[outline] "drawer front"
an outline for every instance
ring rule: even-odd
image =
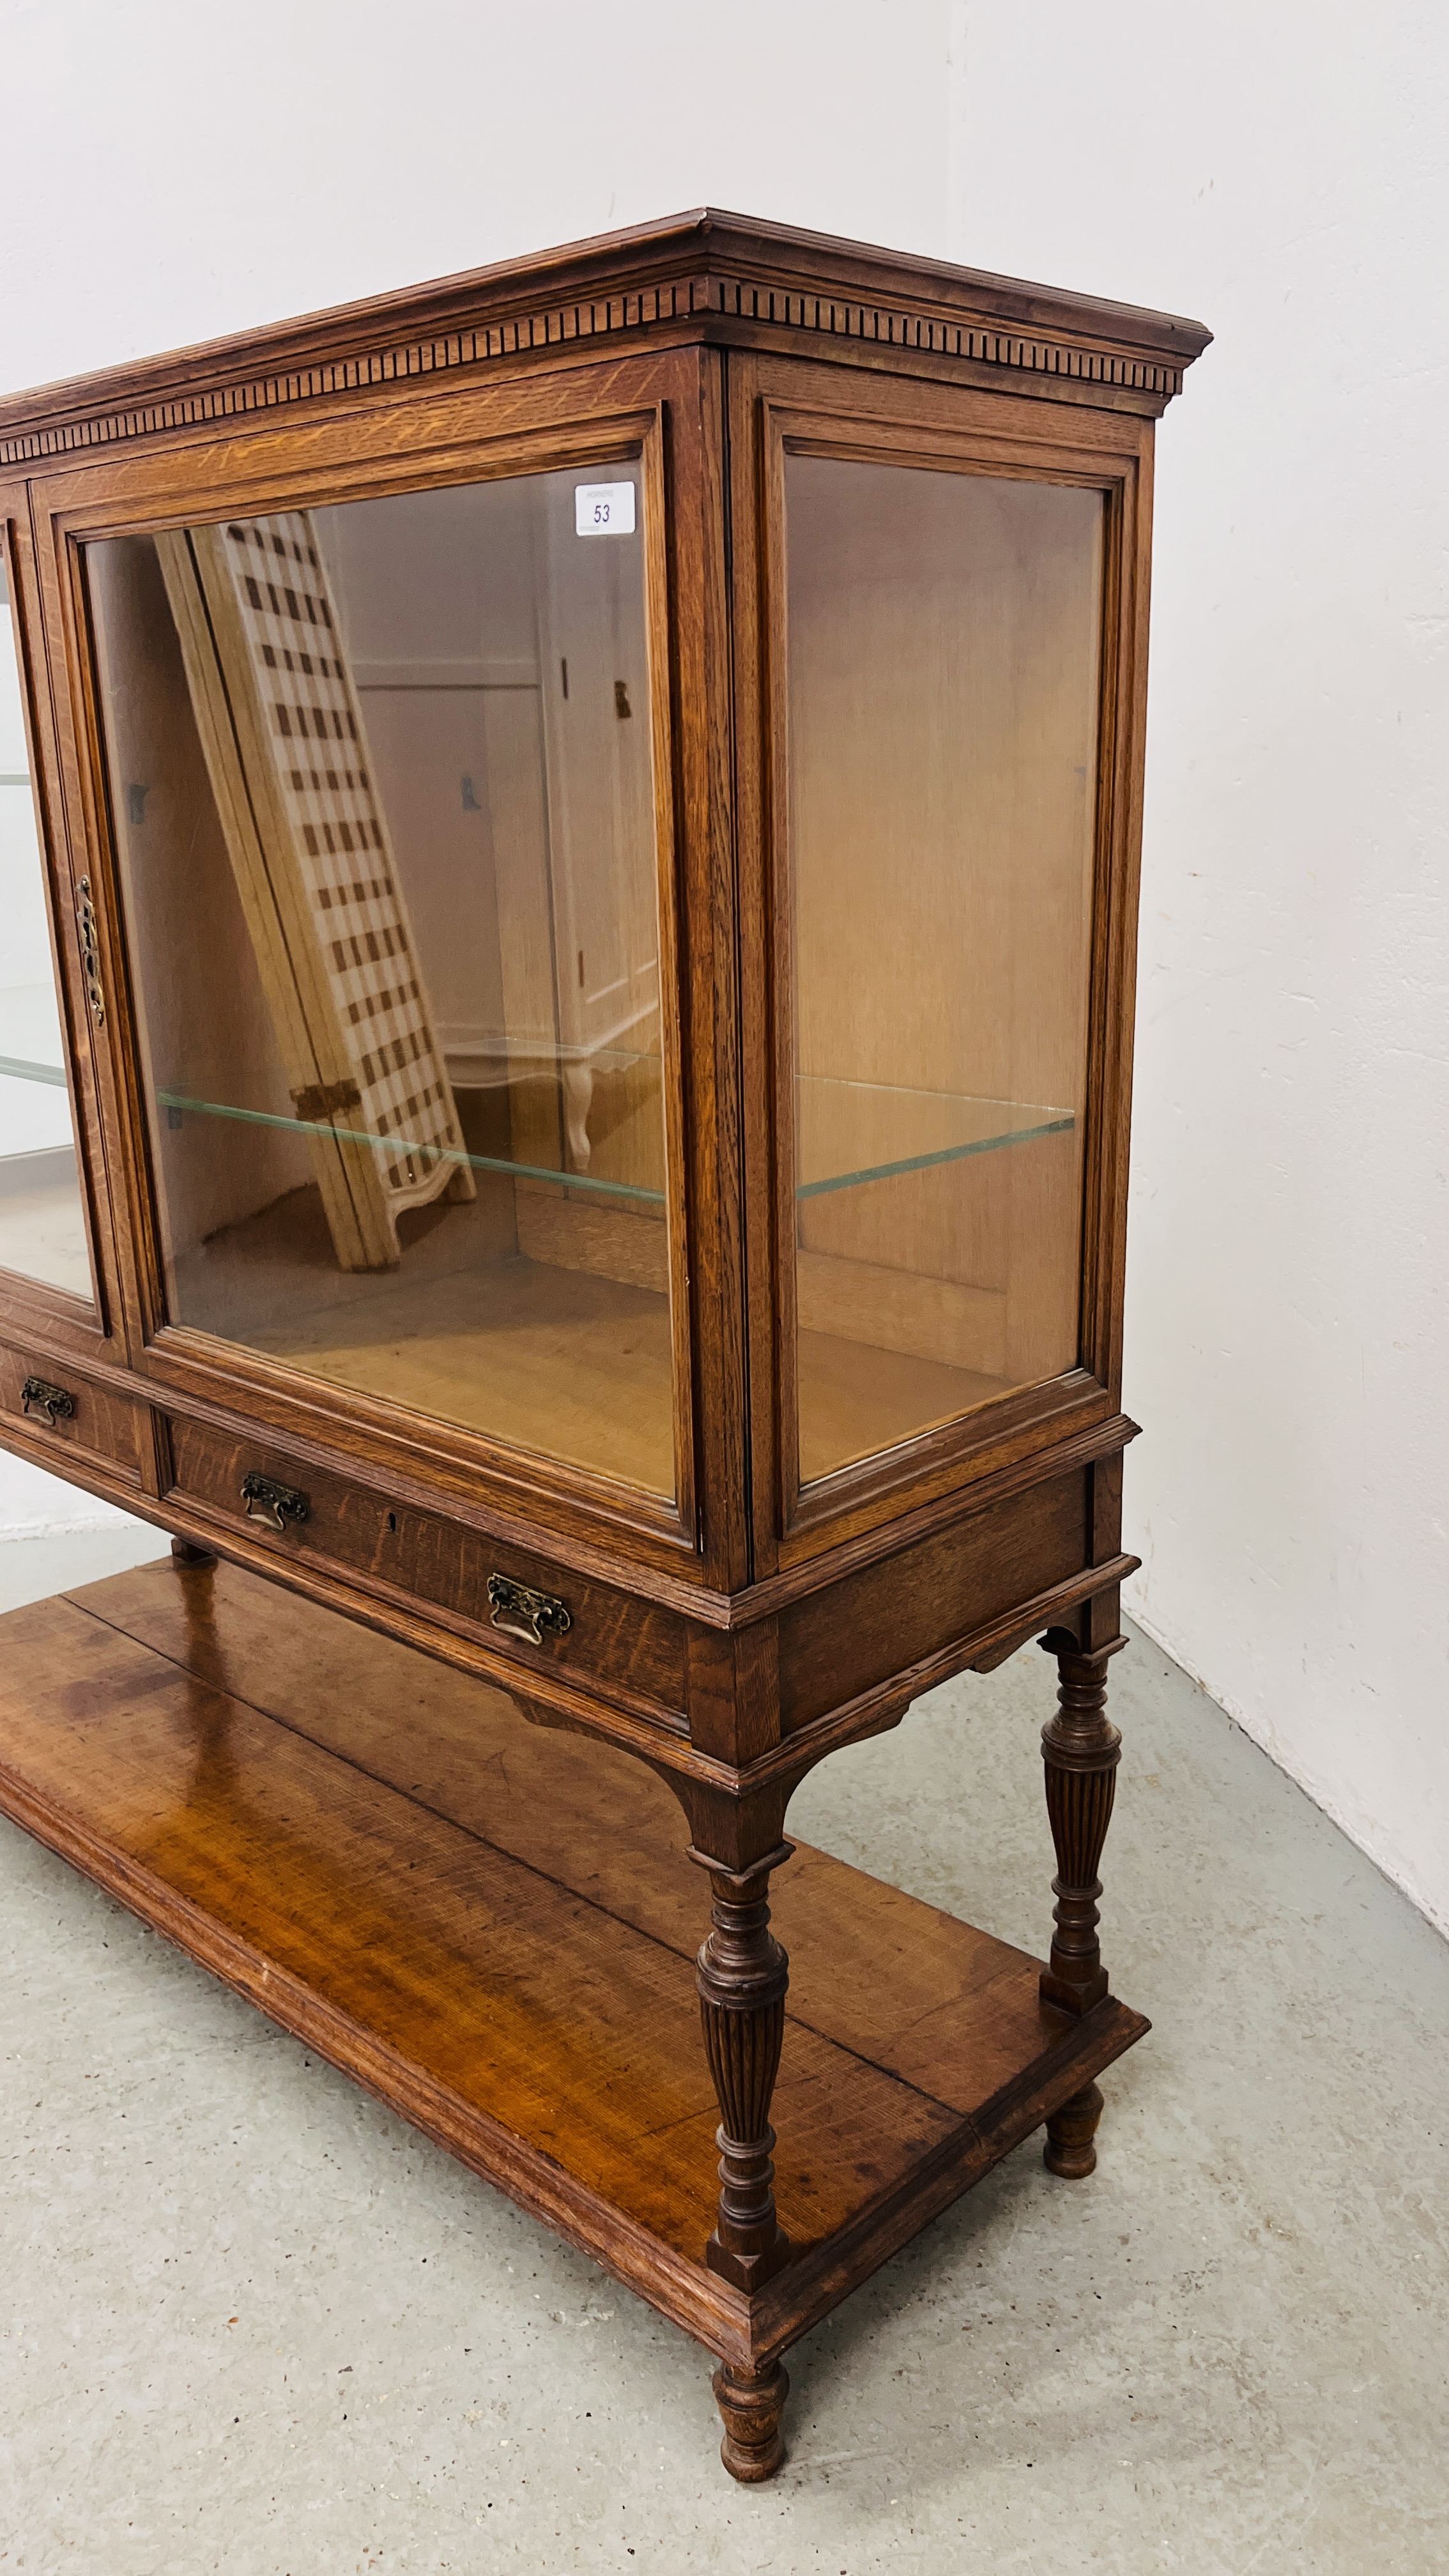
[[[780,1619],[781,1724],[787,1733],[911,1667],[1082,1571],[1090,1562],[1085,1471],[1044,1482],[807,1598]]]
[[[133,1484],[140,1483],[143,1444],[150,1436],[149,1409],[144,1403],[90,1382],[78,1372],[70,1358],[44,1357],[20,1348],[0,1345],[0,1422],[21,1428],[31,1441],[42,1443],[58,1474],[65,1475],[67,1455],[104,1468]]]
[[[488,1644],[526,1671],[552,1669],[585,1686],[595,1684],[679,1728],[684,1720],[685,1625],[674,1614],[434,1514],[424,1512],[338,1472],[299,1461],[261,1437],[240,1436],[180,1418],[171,1424],[174,1493],[219,1523],[277,1553],[362,1581],[374,1578],[420,1604],[449,1611],[485,1631]],[[504,1587],[563,1603],[564,1622],[532,1621]],[[305,1518],[287,1501],[288,1494],[304,1497]],[[498,1625],[490,1596],[490,1576],[498,1593]],[[532,1623],[540,1626],[537,1644],[526,1633]]]

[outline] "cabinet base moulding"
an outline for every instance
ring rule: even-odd
[[[717,2104],[701,2035],[694,1959],[706,1914],[681,1812],[656,1775],[609,1746],[532,1728],[504,1694],[224,1564],[167,1559],[0,1619],[0,1809],[700,2341],[721,2362],[727,2466],[756,2478],[778,2465],[779,2355],[1011,2148],[1082,2097],[1149,2024],[1110,1996],[1079,2018],[1041,1999],[1041,1962],[804,1845],[773,1879],[770,1908],[791,1963],[783,2052],[772,2108],[778,2218],[793,2251],[753,2296],[711,2270],[705,2251],[715,2221]]]

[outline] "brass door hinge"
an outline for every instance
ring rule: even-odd
[[[81,951],[81,959],[91,1014],[98,1029],[105,1024],[105,998],[101,977],[97,925],[89,875],[80,878],[77,896],[77,914]]]

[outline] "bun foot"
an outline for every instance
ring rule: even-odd
[[[764,2482],[777,2471],[786,2456],[779,2423],[790,2384],[783,2366],[777,2362],[757,2371],[722,2362],[714,2374],[711,2386],[725,2427],[720,2458],[733,2477],[744,2483]]]
[[[1095,2081],[1053,2113],[1048,2120],[1044,2161],[1049,2171],[1065,2179],[1083,2179],[1094,2171],[1097,2160],[1094,2140],[1105,2099]]]

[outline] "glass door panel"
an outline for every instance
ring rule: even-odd
[[[0,906],[0,1267],[91,1301],[93,1291],[45,897],[43,863],[24,721],[19,659],[4,565],[0,556]]]
[[[92,544],[87,559],[112,797],[136,975],[170,1318],[436,1417],[669,1496],[675,1491],[659,926],[640,470],[636,464],[524,477]]]
[[[790,883],[794,998],[795,1240],[800,1478],[804,1483],[1076,1363],[1104,502],[1096,491],[919,468],[786,456]]]

